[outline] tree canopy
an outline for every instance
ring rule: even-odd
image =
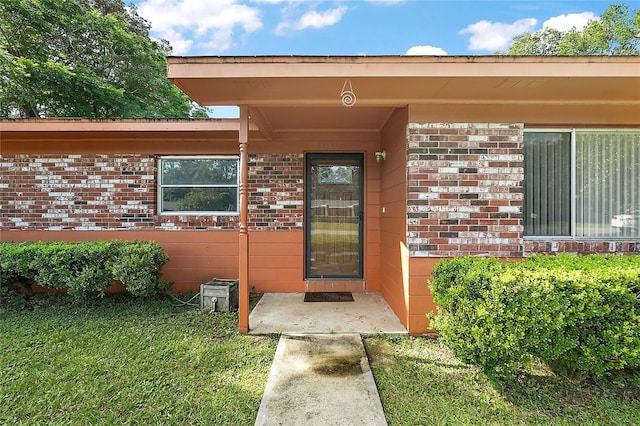
[[[177,118],[188,117],[193,109],[191,100],[166,78],[166,56],[171,49],[167,41],[152,40],[149,34],[150,24],[139,16],[134,5],[126,7],[122,0],[1,0],[0,8],[0,117],[13,117],[160,118],[165,117]]]
[[[532,33],[525,33],[517,36],[505,54],[509,55],[540,55],[573,56],[592,55],[598,56],[613,55],[640,55],[640,9],[631,10],[626,3],[611,4],[598,20],[592,20],[581,30],[575,28],[564,32],[547,27]]]

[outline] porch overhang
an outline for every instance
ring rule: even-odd
[[[126,141],[177,141],[209,140],[224,141],[237,141],[239,125],[237,120],[233,119],[116,119],[53,118],[51,119],[10,119],[0,120],[0,134],[2,138],[3,150],[8,149],[8,144],[19,144],[23,142],[44,141],[55,148],[59,148],[60,143],[87,140],[99,140],[107,142],[114,142],[121,141],[126,134]],[[249,131],[251,139],[260,139],[261,135],[256,125],[251,123]]]
[[[435,120],[446,121],[447,115],[458,111],[461,121],[492,120],[522,122],[529,124],[568,124],[576,117],[585,117],[582,125],[599,119],[601,125],[637,125],[640,114],[640,57],[550,57],[470,56],[416,57],[412,56],[302,57],[277,57],[169,57],[168,62],[168,77],[189,96],[201,105],[249,105],[262,119],[262,128],[269,132],[289,131],[304,127],[308,129],[333,129],[365,127],[371,130],[380,129],[393,108],[408,106],[410,115],[428,115]],[[340,95],[346,81],[350,83],[357,98],[356,106],[347,110],[342,104]],[[292,119],[292,113],[305,120]]]
[[[135,153],[198,155],[212,151],[210,147],[215,146],[218,153],[228,153],[231,143],[237,144],[238,139],[239,123],[236,119],[94,119],[55,118],[51,119],[14,119],[0,120],[0,154],[8,155],[24,153],[27,145],[30,153],[79,153],[100,150],[102,146],[107,146],[112,150]],[[255,141],[265,140],[255,124],[249,123],[249,137]]]

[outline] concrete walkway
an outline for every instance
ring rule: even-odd
[[[260,425],[321,425],[325,426],[338,425],[361,425],[374,426],[387,424],[360,334],[291,334],[281,336],[255,424]]]

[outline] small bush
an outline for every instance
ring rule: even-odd
[[[30,286],[33,282],[34,273],[31,267],[32,262],[35,251],[31,250],[32,243],[27,242],[18,244],[8,243],[0,243],[0,288],[5,288],[12,287],[17,284],[23,286]]]
[[[555,256],[536,256],[520,262],[501,263],[494,259],[478,258],[460,258],[442,261],[435,267],[429,284],[435,301],[441,308],[437,314],[430,315],[433,327],[439,331],[439,336],[461,359],[478,365],[487,371],[510,372],[520,364],[536,358],[555,366],[560,366],[572,377],[579,378],[587,374],[600,375],[610,370],[640,365],[640,256],[593,256],[579,257],[568,255]]]
[[[158,242],[149,242],[138,241],[127,244],[121,244],[117,253],[112,263],[111,272],[114,279],[124,283],[131,294],[138,296],[146,296],[154,294],[166,287],[161,280],[160,268],[168,261],[168,257]]]
[[[0,288],[7,292],[23,287],[29,289],[32,283],[36,283],[45,288],[67,289],[69,294],[79,297],[86,297],[92,295],[102,296],[115,279],[122,282],[134,296],[148,296],[161,290],[160,270],[169,258],[157,242],[134,241],[130,242],[114,241],[93,241],[91,242],[46,242],[0,243]]]
[[[109,262],[117,251],[117,246],[123,243],[116,242],[96,241],[94,242],[76,242],[72,243],[56,242],[41,243],[36,246],[37,252],[33,260],[33,268],[36,272],[33,280],[43,287],[60,289],[65,287],[70,295],[81,297],[92,295],[103,295],[108,287],[114,282],[109,269]]]

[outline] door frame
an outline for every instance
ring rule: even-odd
[[[323,152],[306,152],[305,158],[304,191],[305,191],[304,226],[304,275],[305,279],[334,279],[357,280],[364,279],[364,270],[365,226],[365,172],[364,153],[360,152],[335,152],[331,153]],[[358,195],[359,208],[358,237],[359,241],[358,254],[359,261],[358,266],[358,273],[350,275],[335,274],[329,275],[317,275],[311,274],[311,201],[310,180],[311,162],[318,159],[335,160],[353,160],[359,166],[358,175],[359,182]]]

